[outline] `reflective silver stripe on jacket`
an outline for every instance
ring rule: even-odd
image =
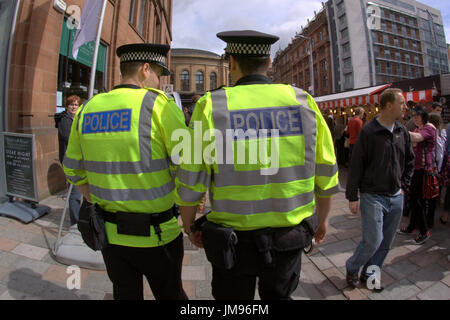
[[[71,182],[76,183],[79,181],[83,180],[84,178],[81,177],[76,175],[72,175],[74,176],[66,176]]]
[[[329,189],[325,190],[323,190],[316,186],[315,191],[318,196],[327,197],[332,196],[342,191],[338,183],[337,185]]]
[[[193,172],[185,170],[180,167],[179,166],[177,173],[177,177],[179,178],[180,182],[186,185],[192,186],[196,186],[197,184],[201,184],[205,185],[206,188],[209,188],[211,177],[207,172],[203,171],[197,172]]]
[[[68,168],[78,170],[86,170],[90,172],[104,174],[133,174],[150,173],[164,170],[169,168],[169,158],[157,159],[152,159],[151,140],[151,131],[152,115],[154,104],[158,95],[152,91],[148,91],[145,95],[141,107],[139,121],[139,139],[140,161],[130,162],[125,161],[117,162],[98,161],[78,160],[67,158],[67,165],[64,159],[64,165]]]
[[[155,200],[166,196],[174,190],[175,186],[174,182],[171,181],[166,184],[160,187],[156,187],[148,189],[107,189],[103,188],[90,184],[90,192],[97,197],[104,200],[111,201],[142,201]]]
[[[299,207],[306,205],[312,202],[314,198],[314,192],[310,192],[295,196],[291,198],[275,198],[260,200],[243,201],[239,200],[215,200],[210,197],[212,207],[215,212],[225,212],[245,215],[272,212],[288,212],[294,210]]]
[[[338,167],[336,163],[334,165],[318,164],[316,164],[316,171],[315,175],[317,176],[332,177],[338,172]]]
[[[205,193],[200,192],[197,192],[186,188],[182,186],[179,186],[177,190],[178,192],[179,197],[184,201],[187,202],[196,202],[201,200],[204,194]]]
[[[63,165],[68,168],[74,170],[85,170],[84,164],[83,160],[78,160],[70,158],[65,155],[63,161]]]
[[[284,183],[311,178],[315,175],[315,158],[316,132],[316,125],[315,112],[307,106],[307,94],[298,88],[294,88],[302,119],[303,133],[305,141],[305,165],[293,166],[294,167],[279,168],[278,174],[272,175],[261,175],[260,169],[247,171],[235,171],[233,164],[222,164],[218,165],[219,172],[214,174],[214,182],[216,187],[220,187],[236,185],[250,186],[251,185],[260,185],[272,183]],[[220,130],[225,138],[227,129],[231,128],[229,111],[227,105],[226,93],[224,89],[211,92],[213,121],[214,119],[215,129]],[[226,153],[226,144],[222,145],[224,156]],[[217,149],[221,146],[217,144]]]

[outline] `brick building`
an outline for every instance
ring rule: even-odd
[[[75,30],[71,30],[66,23],[72,12],[61,13],[53,7],[54,1],[33,0],[20,2],[10,65],[9,100],[7,111],[7,130],[11,132],[34,134],[36,141],[36,160],[38,193],[40,199],[64,188],[65,178],[58,160],[58,141],[53,116],[57,110],[57,106],[62,107],[64,98],[71,94],[77,94],[86,99],[90,74],[90,60],[93,54],[93,45],[86,45],[80,49],[78,60],[72,59],[71,50]],[[172,0],[108,0],[101,37],[96,76],[95,92],[109,91],[120,82],[119,60],[116,56],[116,48],[124,44],[139,42],[149,42],[171,44]],[[66,0],[67,7],[75,5],[82,9],[86,0]],[[169,77],[161,77],[162,84],[169,82]]]
[[[296,35],[286,49],[278,52],[272,65],[272,75],[275,83],[282,83],[291,84],[311,92],[311,81],[310,44],[312,48],[313,71],[313,80],[314,96],[327,95],[333,93],[332,82],[332,75],[330,43],[327,14],[326,10],[322,9],[319,13],[315,14],[314,18],[310,21],[306,27],[302,29],[301,33]]]
[[[171,82],[174,91],[179,92],[183,103],[186,107],[190,105],[192,96],[197,94],[202,95],[207,91],[214,89],[223,85],[229,85],[229,70],[228,61],[221,56],[212,52],[202,50],[179,48],[173,48],[171,51]]]

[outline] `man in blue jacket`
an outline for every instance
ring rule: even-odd
[[[380,100],[381,114],[363,127],[354,148],[349,171],[346,192],[350,210],[353,214],[357,214],[360,206],[362,224],[362,240],[351,257],[346,261],[347,275],[347,283],[352,287],[357,287],[360,268],[363,267],[360,278],[361,282],[378,293],[383,290],[380,284],[381,267],[391,247],[402,216],[404,192],[408,190],[414,169],[414,156],[410,136],[406,128],[397,121],[407,109],[401,89],[387,89],[382,94]],[[360,205],[358,199],[358,188],[360,193]]]

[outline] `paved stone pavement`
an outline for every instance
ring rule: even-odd
[[[373,293],[362,287],[349,289],[345,280],[345,262],[352,254],[361,238],[360,223],[360,216],[350,214],[347,202],[342,191],[334,199],[329,222],[329,230],[324,243],[318,246],[308,255],[304,255],[299,285],[293,294],[295,300],[381,300],[405,300],[450,299],[450,263],[447,258],[450,253],[450,225],[443,226],[437,221],[430,240],[421,246],[410,244],[411,236],[398,235],[382,271],[382,281],[386,289],[381,293]],[[27,225],[8,217],[0,217],[0,300],[56,299],[73,300],[112,300],[112,285],[107,276],[106,271],[81,270],[81,289],[68,290],[66,284],[69,274],[65,273],[68,267],[55,261],[52,256],[52,249],[57,237],[59,222],[64,205],[64,201],[61,196],[55,195],[40,202],[53,208],[50,213]],[[185,236],[185,252],[182,275],[184,288],[190,299],[199,300],[211,300],[211,268],[202,249],[195,249]],[[154,299],[145,279],[145,299]],[[69,221],[67,213],[64,230],[68,231]],[[436,220],[440,215],[439,208],[436,213]],[[407,223],[407,219],[403,218],[402,224]],[[257,292],[254,296],[259,299]]]

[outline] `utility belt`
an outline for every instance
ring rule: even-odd
[[[272,258],[271,249],[278,252],[302,249],[308,254],[312,249],[312,240],[318,226],[318,216],[315,214],[305,219],[298,226],[278,228],[267,228],[250,231],[236,231],[232,228],[227,228],[206,220],[206,215],[196,221],[191,230],[202,230],[202,241],[208,260],[217,267],[227,270],[233,268],[236,262],[236,246],[239,241],[243,243],[254,243],[256,246],[265,264],[272,264]],[[308,251],[304,248],[311,247]]]
[[[174,217],[178,217],[178,212],[175,206],[164,212],[148,214],[142,213],[116,212],[117,213],[108,212],[100,208],[97,204],[93,204],[84,199],[80,209],[79,218],[77,225],[84,241],[90,248],[96,251],[106,249],[109,245],[106,234],[105,221],[117,224],[117,230],[118,234],[141,236],[150,236],[150,226],[153,225],[156,233],[161,242],[161,231],[160,224],[170,220]]]
[[[147,214],[145,213],[117,212],[114,213],[105,211],[99,208],[99,210],[103,215],[105,221],[116,224],[118,234],[149,237],[151,235],[150,226],[153,226],[160,241],[161,241],[161,232],[160,224],[168,221],[177,216],[177,211],[175,207],[173,207],[163,212]]]

